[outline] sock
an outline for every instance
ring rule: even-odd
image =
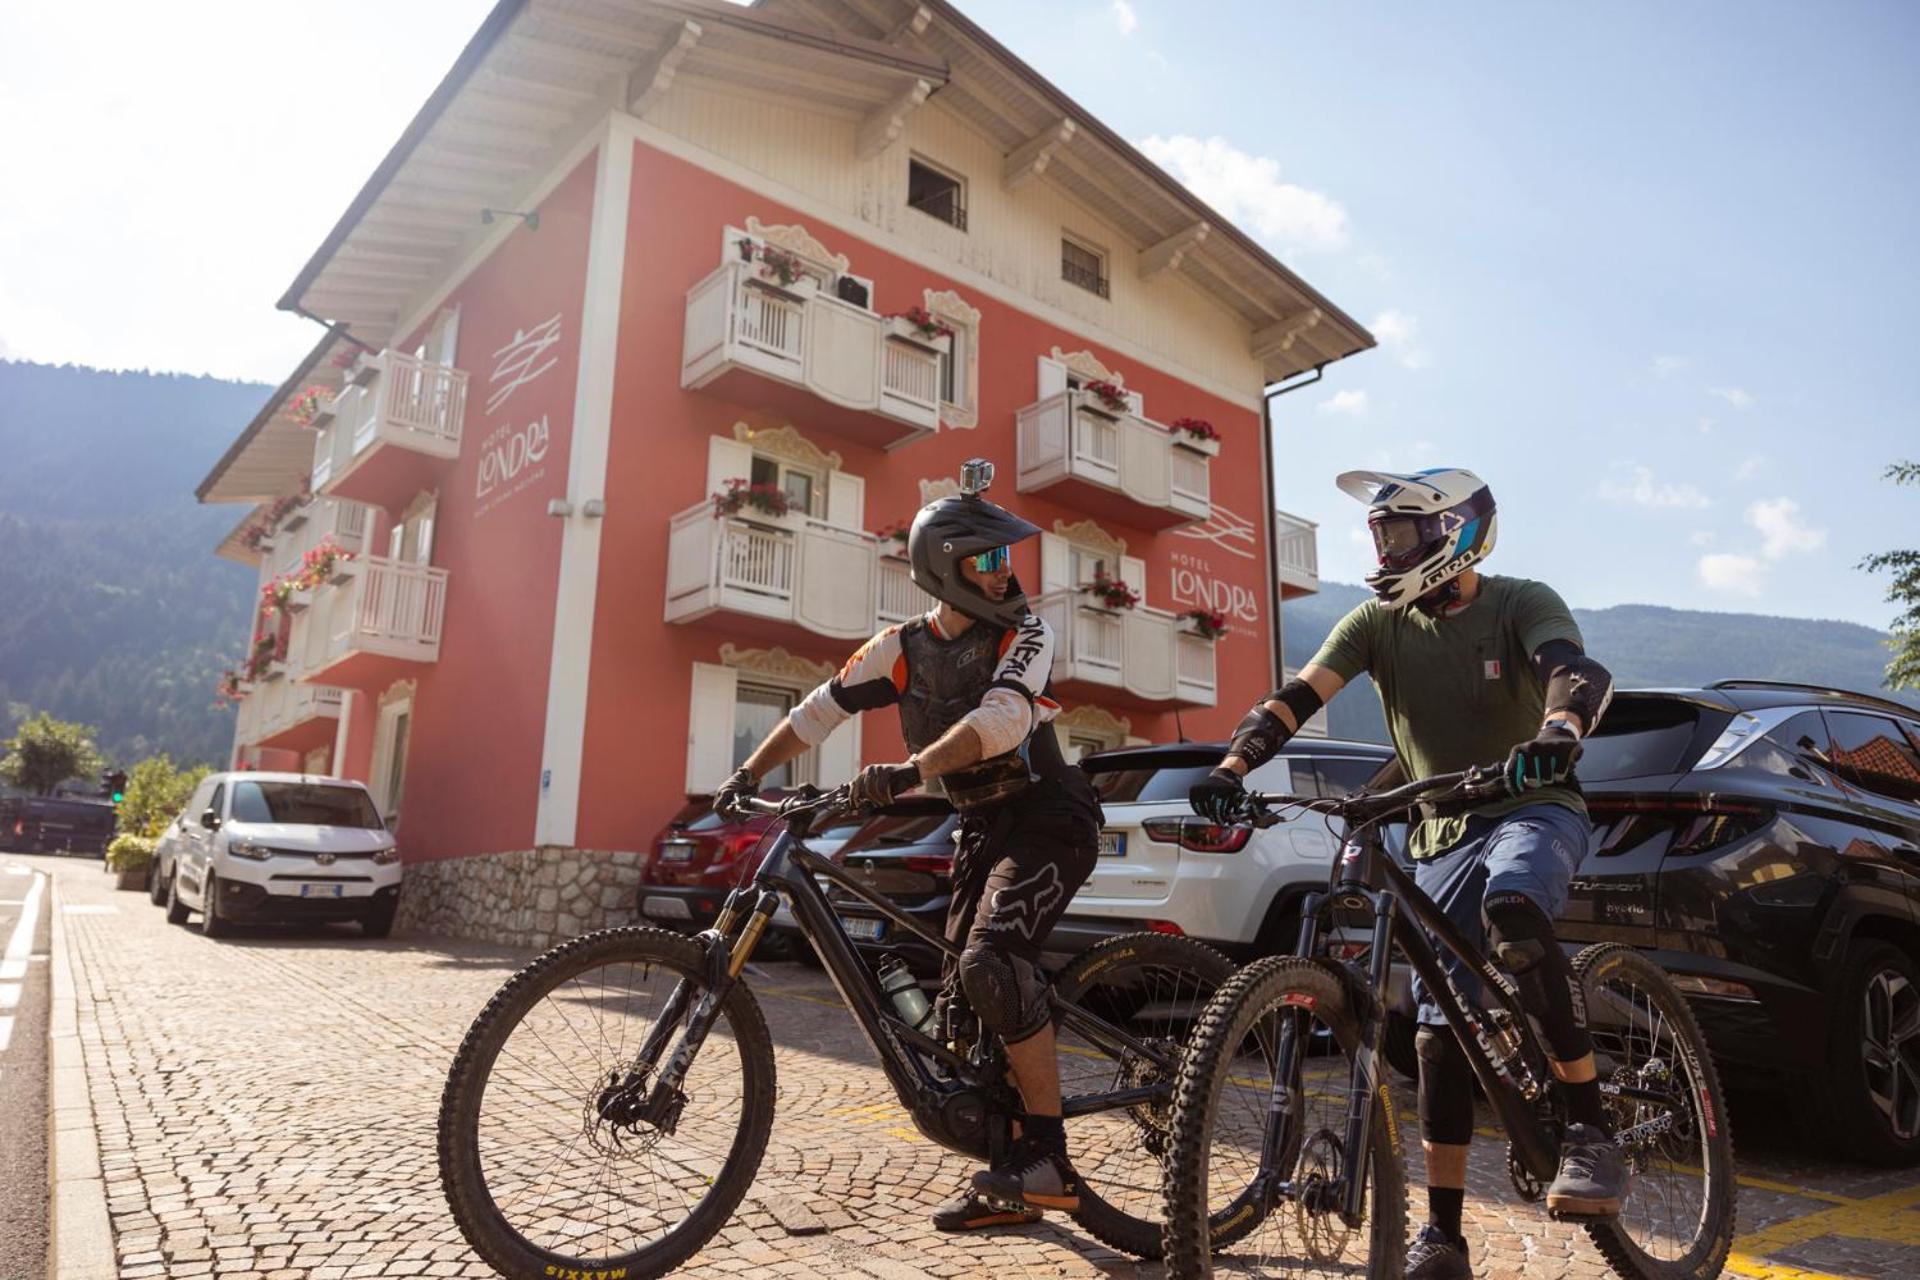
[[[1447,1188],[1428,1186],[1427,1191],[1429,1210],[1429,1222],[1445,1233],[1449,1239],[1464,1245],[1462,1222],[1465,1191],[1461,1188]]]
[[[1593,1126],[1610,1135],[1611,1131],[1606,1121],[1598,1078],[1582,1083],[1559,1082],[1558,1086],[1561,1090],[1570,1122]]]
[[[1065,1153],[1064,1120],[1058,1116],[1027,1115],[1023,1122],[1023,1134],[1044,1150]]]

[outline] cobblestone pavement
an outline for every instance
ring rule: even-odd
[[[424,938],[369,942],[351,928],[255,929],[221,942],[167,924],[141,893],[115,892],[95,864],[26,859],[56,872],[61,919],[80,1003],[80,1022],[121,1277],[338,1280],[366,1276],[488,1276],[450,1220],[435,1173],[435,1116],[448,1062],[471,1017],[528,953]],[[936,1234],[926,1223],[927,1210],[963,1183],[971,1167],[915,1134],[825,978],[792,964],[770,964],[754,983],[777,1047],[779,1098],[772,1144],[743,1210],[681,1274],[880,1277],[1135,1276],[1161,1273],[1103,1247],[1070,1221],[968,1238]],[[1744,1185],[1733,1275],[1772,1276],[1920,1276],[1920,1177],[1841,1165],[1798,1152],[1790,1138],[1742,1131],[1769,1117],[1735,1111]],[[1607,1274],[1583,1236],[1517,1201],[1506,1184],[1502,1143],[1476,1143],[1468,1225],[1481,1275],[1553,1278]],[[1411,1092],[1398,1099],[1410,1125]]]

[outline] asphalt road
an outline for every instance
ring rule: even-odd
[[[49,946],[50,888],[47,876],[27,869],[20,861],[0,854],[0,1280],[44,1280],[47,1249],[47,1023],[49,1003]]]

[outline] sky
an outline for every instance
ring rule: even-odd
[[[1332,485],[1341,469],[1465,465],[1489,480],[1501,511],[1500,544],[1488,568],[1548,580],[1578,607],[1632,602],[1889,623],[1883,584],[1853,567],[1869,551],[1914,543],[1920,495],[1879,478],[1896,458],[1920,456],[1920,394],[1907,326],[1920,299],[1920,6],[1877,2],[1552,5],[1311,4],[1301,0],[960,0],[965,11],[1078,101],[1254,235],[1381,341],[1275,404],[1279,505],[1319,523],[1323,576],[1356,582],[1371,564],[1360,507]],[[185,7],[112,2],[0,8],[0,357],[282,379],[317,333],[272,305],[479,24],[489,0],[333,0],[327,5],[199,0]]]

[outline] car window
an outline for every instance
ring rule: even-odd
[[[1576,773],[1582,781],[1595,782],[1664,775],[1683,771],[1693,763],[1685,758],[1698,726],[1699,708],[1674,698],[1617,699],[1590,737],[1584,739]]]
[[[1366,758],[1326,756],[1314,759],[1314,770],[1318,777],[1322,795],[1329,797],[1345,796],[1365,786],[1381,769],[1383,761]]]
[[[246,780],[235,782],[231,818],[245,822],[266,822],[379,830],[384,827],[368,793],[357,787],[296,782],[265,782]]]
[[[1920,802],[1920,752],[1916,752],[1897,724],[1890,718],[1858,712],[1828,711],[1827,719],[1831,737],[1830,757],[1834,770],[1850,783],[1882,796],[1910,803]]]
[[[1740,770],[1765,773],[1780,777],[1791,777],[1821,785],[1831,785],[1825,763],[1829,756],[1830,740],[1819,711],[1807,711],[1791,717],[1737,756],[1728,767]]]
[[[217,784],[214,789],[204,808],[213,810],[218,815],[223,812],[223,801],[225,789],[225,784]]]
[[[1089,779],[1102,804],[1141,803],[1162,803],[1185,800],[1192,786],[1208,775],[1213,765],[1201,763],[1189,765],[1089,770]]]
[[[884,815],[875,817],[844,843],[842,849],[846,851],[886,849],[937,841],[947,834],[957,820],[957,816],[949,811],[904,815]]]

